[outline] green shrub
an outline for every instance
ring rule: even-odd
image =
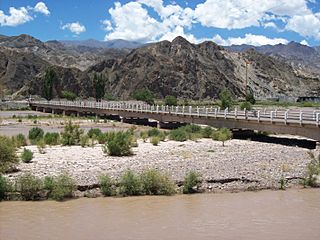
[[[14,139],[16,147],[19,148],[23,146],[26,146],[27,145],[27,141],[25,136],[23,134],[19,134],[15,136]]]
[[[86,147],[90,145],[89,142],[90,139],[88,135],[86,134],[85,134],[81,136],[80,139],[80,143],[81,147]]]
[[[37,177],[29,173],[26,173],[26,174],[19,176],[16,181],[16,189],[20,194],[22,199],[25,200],[37,200],[39,199],[41,195],[41,191],[43,190],[43,184],[40,178]]]
[[[68,198],[72,197],[73,191],[77,190],[76,189],[76,185],[75,182],[71,177],[66,174],[62,174],[54,178],[54,184],[52,190],[51,195],[50,195],[52,199],[60,201],[66,198]]]
[[[154,104],[154,93],[149,90],[145,89],[139,89],[141,90],[137,90],[132,94],[133,98],[139,101],[143,101],[151,105]]]
[[[213,128],[209,126],[208,126],[204,128],[203,128],[201,132],[202,132],[202,137],[205,138],[211,138],[211,136],[213,132]]]
[[[252,110],[252,106],[251,103],[246,101],[247,102],[242,102],[240,105],[240,109],[242,110],[246,109],[247,110]]]
[[[99,137],[102,133],[102,131],[98,128],[92,128],[88,131],[87,136],[88,134],[89,138],[93,138],[94,136],[98,138],[99,138]]]
[[[160,138],[156,136],[152,137],[150,141],[152,145],[157,146],[158,146],[159,142],[160,142]]]
[[[46,152],[45,147],[46,149],[46,145],[44,139],[41,139],[37,141],[37,147],[40,154],[45,154]]]
[[[148,138],[148,132],[142,131],[141,133],[140,131],[140,136],[143,141],[143,142],[147,142],[146,141]]]
[[[201,183],[201,176],[197,173],[194,171],[188,172],[184,179],[183,192],[185,194],[187,194],[196,193],[200,183]]]
[[[79,145],[80,143],[81,136],[83,135],[83,130],[79,128],[81,127],[79,125],[75,125],[70,121],[65,125],[64,130],[61,134],[61,139],[62,145],[66,145],[68,146],[75,145]]]
[[[106,152],[110,155],[113,156],[127,156],[132,155],[132,149],[131,151],[132,143],[132,135],[128,132],[129,131],[125,132],[119,131],[121,132],[113,132],[109,134],[106,144],[104,148],[104,152]]]
[[[166,175],[162,174],[159,171],[155,170],[147,170],[142,173],[140,177],[141,179],[142,184],[143,192],[148,195],[171,195],[175,193],[175,185],[173,181]]]
[[[232,133],[229,129],[225,128],[223,128],[218,130],[214,132],[213,132],[212,136],[213,140],[221,141],[223,146],[226,146],[224,145],[225,141],[230,140],[232,137]]]
[[[148,137],[159,136],[160,134],[160,130],[156,128],[153,128],[147,131]]]
[[[50,195],[55,185],[55,182],[54,177],[50,176],[46,176],[44,179],[43,184],[44,185],[43,188],[48,191],[49,191],[49,195]]]
[[[45,144],[52,146],[55,145],[59,145],[60,139],[60,134],[58,133],[49,133],[49,132],[44,135],[44,140]]]
[[[188,133],[199,133],[203,130],[202,129],[199,125],[192,124],[188,124],[190,125],[187,125],[181,128],[183,129]]]
[[[254,95],[252,92],[249,92],[246,97],[246,102],[248,102],[253,105],[257,102],[256,101]]]
[[[70,91],[62,91],[61,93],[61,97],[71,101],[74,101],[77,97],[78,96],[74,93]]]
[[[9,186],[7,179],[3,176],[0,173],[0,201],[4,200],[8,191],[8,184]]]
[[[24,149],[21,155],[21,158],[24,163],[28,163],[31,162],[32,158],[33,160],[33,152],[31,150],[24,148]]]
[[[234,102],[232,95],[230,91],[226,89],[225,89],[221,91],[219,95],[219,98],[221,102],[220,106],[222,110],[223,109],[229,108],[229,109],[233,106]]]
[[[122,176],[119,183],[120,189],[120,194],[124,195],[125,196],[130,196],[141,195],[142,193],[142,184],[140,178],[135,173],[130,170],[127,170]]]
[[[165,105],[173,106],[177,106],[177,104],[178,102],[176,97],[175,96],[167,95],[165,98]]]
[[[29,130],[29,134],[28,137],[31,142],[34,143],[38,141],[43,138],[44,134],[44,132],[41,128],[37,127],[34,127]]]
[[[179,129],[175,129],[170,132],[169,137],[171,140],[178,141],[182,142],[188,140],[188,136],[187,132],[183,129],[181,128],[177,128]]]
[[[108,133],[103,133],[99,135],[97,141],[98,139],[99,144],[105,144],[107,141],[108,137]]]
[[[16,154],[16,147],[14,141],[8,137],[2,136],[0,136],[0,173],[3,173],[12,170],[19,162],[19,160]]]
[[[319,176],[320,176],[320,153],[317,158],[312,152],[309,152],[309,153],[311,160],[309,164],[307,166],[307,174],[305,181],[307,186],[315,187],[316,185],[316,177]]]
[[[111,178],[107,175],[103,175],[99,177],[99,182],[101,191],[104,196],[111,196],[115,194],[114,191],[114,187],[113,189],[114,184]]]

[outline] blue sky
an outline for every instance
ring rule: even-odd
[[[28,0],[0,0],[0,34],[9,35],[29,34],[44,41],[55,39],[62,40],[81,40],[91,38],[101,40],[123,39],[146,42],[152,42],[162,40],[171,40],[179,34],[192,42],[197,43],[207,40],[211,40],[223,45],[242,44],[262,45],[267,44],[287,43],[291,41],[301,42],[312,46],[320,44],[320,0],[191,0],[187,1],[147,0],[132,1],[128,0],[115,1],[107,0]]]

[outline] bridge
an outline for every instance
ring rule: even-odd
[[[231,129],[244,129],[283,134],[297,135],[320,141],[320,110],[274,109],[257,109],[250,111],[236,109],[230,112],[228,109],[222,110],[218,107],[203,107],[181,106],[168,106],[150,105],[138,103],[120,102],[103,102],[81,101],[30,101],[29,104],[33,110],[57,114],[83,116],[90,115],[111,117],[129,123],[157,122],[159,128],[174,124],[197,124],[206,125],[218,128],[225,127]]]

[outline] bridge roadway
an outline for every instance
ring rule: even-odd
[[[212,126],[218,128],[225,127],[231,129],[245,129],[269,132],[281,134],[285,134],[296,135],[305,137],[320,141],[320,110],[268,109],[261,109],[250,111],[242,111],[235,109],[234,111],[222,110],[219,108],[211,107],[171,106],[154,106],[143,104],[120,102],[102,102],[80,101],[31,101],[29,104],[33,110],[68,115],[73,114],[78,116],[83,115],[93,114],[97,116],[111,116],[116,117],[125,122],[146,121],[157,121],[160,125],[174,123],[192,123]]]

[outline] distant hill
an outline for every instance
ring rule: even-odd
[[[314,72],[320,73],[320,47],[311,47],[295,42],[291,42],[286,45],[282,44],[274,45],[266,45],[257,47],[249,45],[235,45],[224,47],[237,52],[243,52],[248,50],[253,49],[258,52],[277,58],[285,60],[287,63],[292,64],[299,67],[307,68]]]
[[[98,41],[93,39],[90,39],[81,41],[80,40],[76,41],[59,41],[62,43],[67,46],[83,46],[95,48],[106,48],[125,49],[132,49],[137,48],[142,46],[143,44],[138,42],[132,41],[128,41],[120,39],[116,40],[106,41]]]

